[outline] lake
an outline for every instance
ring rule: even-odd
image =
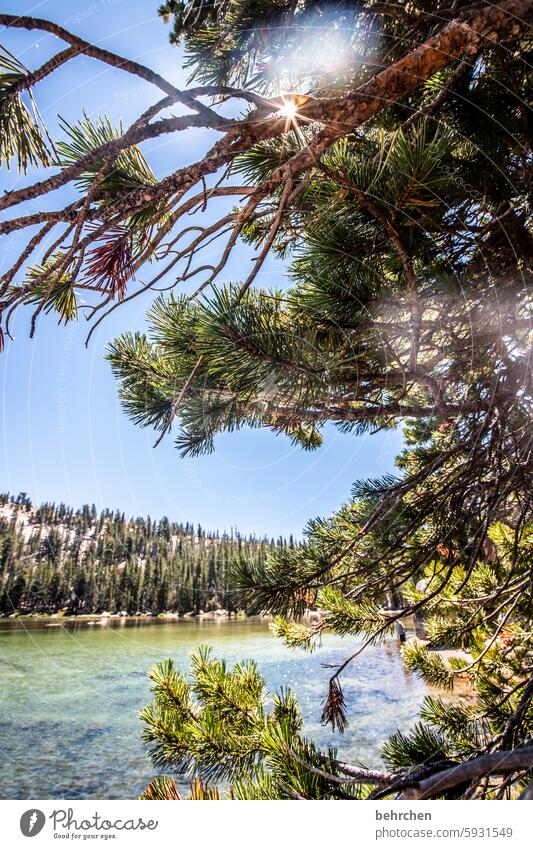
[[[151,699],[145,671],[154,663],[171,656],[181,670],[188,670],[190,653],[200,644],[211,644],[215,653],[231,662],[253,657],[271,690],[290,685],[300,699],[305,718],[305,731],[321,745],[335,745],[344,759],[378,766],[380,744],[399,727],[405,730],[415,719],[427,687],[403,668],[396,639],[367,649],[348,669],[342,680],[351,724],[343,737],[321,726],[319,720],[329,672],[322,663],[337,662],[351,652],[357,641],[326,635],[320,648],[312,655],[291,651],[271,635],[267,623],[256,619],[208,621],[110,620],[107,625],[89,626],[71,622],[59,627],[46,627],[43,622],[0,621],[0,752],[0,797],[16,799],[85,798],[112,799],[136,798],[157,771],[152,768],[141,740],[141,724],[136,714]],[[179,782],[181,789],[187,790],[187,782]]]

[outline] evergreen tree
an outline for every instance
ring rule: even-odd
[[[0,615],[62,612],[69,615],[109,612],[156,614],[170,611],[181,614],[220,609],[235,613],[240,608],[235,599],[236,587],[228,565],[244,561],[263,563],[272,544],[252,536],[238,542],[201,529],[202,546],[192,524],[173,523],[166,518],[159,522],[139,518],[127,520],[123,513],[105,510],[98,514],[86,506],[76,511],[63,505],[45,504],[35,510],[28,498],[24,504],[4,493],[0,498],[0,503],[9,519],[0,517]],[[21,510],[30,530],[29,538],[21,524]]]
[[[472,149],[483,138],[482,174],[494,165],[487,187],[488,212],[483,204],[465,218],[471,251],[482,237],[486,249],[509,251],[500,221],[515,242],[525,248],[524,207],[507,202],[517,183],[528,181],[523,145],[532,135],[526,96],[532,0],[504,0],[480,3],[416,0],[406,5],[364,0],[324,3],[319,0],[216,0],[172,0],[161,7],[162,16],[173,23],[172,40],[182,43],[187,66],[198,85],[183,91],[149,67],[85,41],[56,22],[0,12],[0,22],[8,33],[15,28],[50,32],[68,45],[38,68],[30,71],[7,49],[0,48],[0,167],[15,161],[21,173],[38,166],[53,168],[50,176],[4,193],[0,208],[12,211],[20,202],[36,201],[39,208],[20,216],[17,210],[0,223],[0,235],[20,231],[26,243],[0,279],[1,348],[14,309],[29,309],[31,335],[44,314],[54,313],[61,323],[74,321],[91,306],[95,324],[128,298],[153,286],[168,273],[179,283],[192,279],[201,291],[220,275],[240,235],[254,240],[264,234],[260,251],[244,284],[250,286],[275,241],[279,247],[306,210],[307,183],[316,184],[316,165],[336,169],[335,146],[345,138],[351,157],[345,182],[337,172],[338,195],[360,191],[366,200],[363,211],[370,229],[384,229],[385,253],[377,277],[390,265],[390,241],[396,245],[396,264],[412,253],[406,216],[416,220],[423,205],[422,226],[431,226],[431,201],[418,198],[413,184],[401,195],[399,232],[382,206],[398,200],[393,190],[388,199],[379,188],[375,207],[367,177],[354,177],[350,167],[361,134],[364,147],[383,122],[389,131],[405,124],[416,129],[423,115],[439,119],[445,107],[464,130],[462,150],[455,145],[455,159],[474,166],[471,177],[478,190],[481,179]],[[61,122],[55,139],[43,125],[32,91],[51,76],[67,73],[70,62],[81,54],[159,88],[162,94],[127,127],[105,116],[90,117],[82,111]],[[139,146],[151,138],[201,129],[215,132],[220,139],[195,162],[158,178]],[[254,188],[245,184],[250,167],[237,164],[238,156],[258,148],[267,154]],[[199,232],[190,230],[188,212],[219,209],[222,198],[224,213]],[[419,345],[418,308],[414,298],[416,268],[404,271],[413,301],[413,346]],[[222,235],[227,238],[218,261],[207,266],[201,251]],[[38,200],[67,186],[79,191],[79,197],[58,200],[58,209]],[[441,190],[436,175],[421,171],[418,179],[435,199]],[[431,235],[442,240],[457,227],[438,216]],[[374,155],[380,176],[387,175],[385,148]],[[140,268],[150,274],[140,287],[135,281]],[[508,150],[509,159],[500,171],[499,150]],[[491,216],[496,193],[504,206]],[[181,106],[184,113],[170,116],[165,109]],[[148,271],[156,258],[157,270]]]
[[[295,178],[289,166],[313,148],[314,134],[294,109],[285,138],[265,140],[240,156],[234,164],[255,193],[284,169],[286,182],[258,204],[241,234],[261,252],[272,248],[290,261],[291,288],[266,291],[249,287],[254,278],[220,287],[200,300],[161,297],[149,312],[149,336],[125,334],[113,343],[110,356],[125,408],[136,423],[166,432],[178,414],[181,426],[176,442],[179,451],[193,456],[212,449],[217,433],[245,426],[268,427],[310,450],[320,445],[326,421],[357,435],[404,425],[406,447],[397,460],[398,475],[355,483],[352,499],[331,519],[310,521],[303,547],[275,550],[263,565],[240,563],[235,576],[247,609],[276,615],[275,630],[290,646],[311,649],[325,629],[363,640],[332,674],[321,720],[342,732],[349,721],[341,684],[343,671],[368,644],[391,634],[396,620],[413,614],[426,639],[405,648],[406,664],[433,684],[450,688],[460,679],[475,684],[479,701],[469,707],[428,699],[419,725],[408,735],[398,732],[384,747],[383,754],[395,769],[431,773],[493,755],[492,766],[461,787],[433,784],[432,795],[517,795],[531,777],[533,717],[531,551],[532,416],[530,291],[533,251],[527,164],[531,154],[531,114],[526,105],[531,78],[526,65],[529,45],[518,40],[510,54],[484,41],[467,60],[462,57],[365,123],[364,130],[343,134]],[[239,12],[261,19],[260,9],[237,2],[208,7],[168,3],[162,12],[175,18],[174,38],[182,40],[199,79],[256,84],[272,43],[283,41],[267,21],[265,43],[242,31]],[[170,710],[168,720],[176,723],[183,762],[213,776],[194,730]],[[393,13],[378,33],[397,51],[405,18]],[[490,776],[499,754],[508,750],[524,750],[502,781]],[[256,750],[270,793],[287,796],[281,785],[269,785],[278,768]],[[295,6],[268,11],[277,21],[299,17]],[[297,618],[309,607],[319,608],[320,618],[309,627]],[[228,756],[239,780],[245,775],[237,748]],[[355,81],[349,73],[333,83],[337,93]],[[435,21],[420,8],[420,25],[430,33]],[[204,699],[195,660],[192,689]],[[312,79],[312,94],[324,91],[323,74]],[[441,649],[468,652],[445,661]],[[406,778],[395,773],[387,779],[394,788]],[[306,798],[313,794],[303,785],[292,791]],[[297,776],[294,758],[286,772]],[[222,697],[209,708],[222,711]],[[225,675],[214,662],[211,674]]]
[[[527,104],[531,81],[530,0],[472,4],[416,0],[406,5],[361,0],[350,4],[186,0],[162,6],[200,86],[185,93],[140,65],[86,44],[54,24],[1,14],[1,24],[53,31],[73,47],[33,75],[1,56],[0,105],[3,117],[2,160],[18,156],[19,168],[49,160],[45,133],[23,94],[79,50],[160,86],[166,95],[127,130],[103,118],[65,123],[54,177],[8,193],[0,205],[6,209],[76,181],[82,198],[59,211],[12,218],[0,224],[0,233],[42,225],[2,280],[0,313],[8,318],[18,305],[31,305],[33,333],[39,313],[55,311],[64,322],[77,318],[77,290],[114,308],[124,300],[137,271],[156,256],[161,261],[147,288],[181,263],[180,282],[199,277],[197,296],[160,298],[150,311],[150,336],[124,334],[109,350],[124,406],[135,422],[166,434],[179,417],[178,449],[192,456],[212,448],[218,432],[265,425],[309,450],[319,446],[326,421],[356,435],[407,423],[407,448],[398,460],[399,475],[356,483],[352,499],[331,519],[311,521],[305,544],[246,561],[244,540],[236,537],[235,584],[248,608],[276,614],[276,631],[291,645],[309,647],[326,627],[364,641],[332,674],[322,719],[342,731],[349,718],[341,687],[342,672],[366,643],[387,635],[400,615],[421,617],[430,642],[405,650],[410,666],[441,685],[469,675],[477,686],[480,704],[460,716],[439,703],[426,705],[421,725],[390,740],[383,752],[395,771],[375,783],[388,793],[516,795],[531,777],[531,458],[530,285],[533,254],[530,207],[531,112]],[[194,661],[195,705],[189,703],[186,683],[169,668],[155,673],[154,756],[162,766],[212,768],[212,740],[238,793],[306,798],[351,793],[360,779],[301,739],[294,701],[283,695],[268,716],[261,707],[262,683],[252,666],[229,672],[203,654]],[[223,133],[214,147],[197,162],[158,181],[137,145],[149,138],[194,126]],[[202,293],[219,277],[239,236],[258,250],[246,279]],[[289,261],[292,287],[266,291],[251,287],[271,250]],[[207,210],[220,197],[246,199],[176,249],[190,228],[183,218],[191,209]],[[154,579],[166,571],[149,522],[141,546],[153,579],[145,589],[148,605],[158,604]],[[196,549],[205,557],[205,545],[195,538],[186,564],[192,605],[199,606]],[[206,270],[198,252],[223,233],[228,237],[217,263]],[[471,654],[465,666],[445,662],[436,648],[459,644]],[[216,109],[227,100],[248,104],[244,116],[229,118]],[[309,605],[320,605],[320,620],[310,629],[297,618]],[[21,604],[32,577],[24,566],[14,581]],[[192,114],[160,119],[158,112],[180,101]],[[118,591],[115,570],[107,568],[106,599],[111,605]],[[319,26],[326,51],[307,49]],[[206,183],[218,171],[240,184]],[[163,747],[167,732],[176,736],[175,757]],[[441,775],[450,766],[463,785]],[[103,550],[95,543],[91,553],[96,566]],[[474,735],[472,725],[483,716],[487,723]],[[28,257],[38,249],[38,263],[28,266]]]
[[[407,735],[397,731],[381,748],[386,768],[373,769],[340,761],[334,749],[321,751],[303,735],[303,723],[298,703],[290,690],[283,690],[269,700],[264,681],[253,662],[237,664],[231,671],[224,662],[212,657],[208,649],[200,649],[192,658],[191,681],[176,671],[170,659],[149,671],[155,701],[140,713],[145,727],[144,734],[154,766],[192,776],[200,774],[203,782],[216,783],[213,789],[197,781],[192,798],[220,798],[216,782],[230,783],[229,797],[243,799],[330,799],[433,798],[513,798],[522,793],[529,799],[527,785],[531,778],[533,747],[531,743],[531,681],[525,690],[515,687],[499,690],[491,674],[480,676],[478,701],[466,704],[426,697],[421,713],[421,721]],[[167,775],[151,781],[141,799],[179,799],[174,781]],[[518,662],[513,671],[520,673]]]

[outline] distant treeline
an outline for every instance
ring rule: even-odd
[[[259,539],[232,531],[228,533],[209,533],[199,526],[170,522],[166,517],[158,521],[147,518],[126,519],[124,513],[105,510],[98,514],[94,505],[75,510],[63,504],[46,503],[35,509],[24,492],[15,497],[5,493],[0,495],[0,615],[19,613],[57,613],[73,614],[124,611],[129,614],[163,612],[196,613],[222,608],[235,613],[237,606],[231,584],[231,571],[234,563],[243,559],[253,563],[262,563],[271,549],[278,546],[292,546],[294,541]]]

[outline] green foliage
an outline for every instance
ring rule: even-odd
[[[342,431],[360,434],[393,427],[398,419],[414,414],[437,433],[430,448],[422,444],[402,459],[403,470],[435,461],[437,452],[452,449],[467,458],[481,426],[479,417],[491,402],[495,374],[511,367],[514,382],[528,382],[526,358],[519,352],[526,343],[527,297],[519,280],[533,260],[525,219],[519,213],[513,225],[521,234],[522,256],[498,243],[493,278],[487,278],[486,263],[492,266],[492,248],[487,239],[472,239],[472,230],[487,232],[488,223],[511,198],[487,194],[485,155],[474,148],[465,161],[463,132],[451,119],[447,127],[423,118],[408,128],[368,126],[364,136],[349,136],[332,146],[301,181],[274,246],[292,255],[290,291],[249,289],[241,298],[239,283],[222,286],[198,303],[180,299],[158,300],[149,315],[149,346],[126,335],[111,345],[110,357],[126,409],[138,423],[164,429],[179,385],[188,387],[179,412],[182,428],[176,446],[192,456],[213,450],[216,433],[246,426],[267,426],[309,450],[321,445],[323,423],[333,420]],[[235,166],[252,185],[259,184],[306,142],[294,131],[282,139],[265,142],[240,157]],[[244,233],[247,240],[260,245],[272,224],[271,198]],[[516,340],[517,355],[511,366],[500,363],[500,318]],[[413,284],[424,332],[418,334],[416,368],[412,374]],[[528,415],[524,397],[511,418],[518,428]],[[448,433],[449,417],[470,408]],[[513,401],[500,381],[501,404],[508,405]],[[446,525],[450,503],[444,500],[441,521]],[[500,151],[502,169],[511,153]],[[142,364],[135,346],[143,346]],[[159,369],[163,355],[168,368]],[[500,286],[506,297],[495,296]]]
[[[43,264],[31,266],[27,271],[25,283],[30,284],[31,288],[25,302],[29,304],[42,304],[45,313],[55,312],[59,316],[58,323],[67,323],[78,318],[78,303],[74,287],[74,281],[72,275],[62,269],[63,254],[59,251]]]
[[[349,635],[358,636],[373,631],[379,623],[385,621],[378,606],[370,601],[354,602],[347,598],[342,591],[331,586],[326,586],[320,592],[317,599],[318,606],[323,610],[324,626],[343,636]],[[393,625],[384,630],[380,636],[385,637],[390,635]]]
[[[404,647],[402,654],[407,667],[410,671],[418,672],[427,682],[433,686],[448,689],[452,688],[454,679],[453,672],[440,656],[427,650],[424,645],[416,644],[412,644]]]
[[[188,777],[196,776],[191,798],[284,799],[368,799],[395,796],[398,788],[472,758],[504,738],[526,690],[524,681],[508,694],[499,693],[466,702],[452,702],[427,696],[421,710],[421,720],[409,732],[397,731],[383,745],[381,755],[392,771],[371,770],[356,764],[349,766],[339,761],[334,750],[320,751],[303,736],[303,723],[298,703],[291,691],[283,690],[269,698],[264,681],[253,662],[235,664],[232,670],[203,647],[193,654],[190,679],[178,673],[170,659],[151,669],[153,703],[140,713],[144,725],[143,738],[147,742],[154,766]],[[167,775],[152,780],[141,798],[150,799],[179,798],[175,784]],[[525,745],[533,728],[533,713],[530,709],[514,727],[514,745]],[[524,776],[516,776],[512,782],[515,795],[524,785]],[[444,798],[454,798],[467,788],[448,790]],[[497,784],[485,791],[487,799],[497,796],[498,788]]]
[[[401,729],[384,745],[383,756],[397,773],[462,762],[505,745],[525,745],[531,730],[529,706],[519,713],[520,698],[532,702],[521,664],[530,656],[533,615],[530,592],[531,544],[530,387],[527,354],[527,295],[522,287],[530,275],[533,259],[525,216],[518,212],[512,225],[517,236],[511,252],[488,236],[503,208],[510,221],[526,198],[517,182],[518,203],[488,180],[488,167],[480,147],[466,145],[461,114],[450,104],[444,123],[421,119],[408,126],[389,115],[331,148],[302,180],[275,244],[292,259],[289,291],[248,289],[242,297],[238,283],[219,288],[199,302],[159,299],[151,314],[147,338],[124,336],[114,342],[109,355],[125,408],[139,424],[165,428],[180,388],[187,387],[178,412],[181,428],[176,445],[186,455],[212,450],[218,432],[263,425],[294,440],[307,427],[303,448],[315,446],[327,421],[357,435],[403,424],[405,446],[397,458],[398,473],[355,483],[351,499],[332,517],[310,521],[301,547],[272,551],[262,563],[235,562],[233,575],[239,602],[249,611],[275,615],[273,629],[290,648],[310,650],[326,630],[363,641],[347,650],[345,664],[354,663],[365,646],[390,635],[396,620],[415,614],[426,630],[429,645],[408,643],[404,655],[408,668],[439,689],[476,688],[476,702],[458,714],[456,730],[445,700],[425,703],[422,720],[410,733]],[[269,142],[242,156],[237,166],[251,185],[258,184],[303,143],[295,132],[281,142]],[[293,762],[280,787],[262,753],[255,765],[257,780],[231,778],[251,798],[285,797],[287,789],[308,798],[288,777],[301,775]],[[339,664],[330,680],[321,720],[342,733],[352,716],[340,683],[344,665]],[[245,234],[248,241],[260,245],[271,226],[271,198]],[[511,168],[512,151],[501,144],[494,153],[501,169]],[[525,776],[516,776],[507,784],[515,794]],[[190,751],[192,729],[180,743]],[[312,620],[300,619],[310,608],[317,612]]]
[[[294,649],[301,648],[311,652],[316,646],[316,641],[320,634],[320,631],[312,627],[307,627],[301,623],[296,621],[290,621],[283,617],[278,616],[273,619],[271,626],[271,630],[275,636],[281,638],[288,647]]]
[[[44,504],[35,510],[29,502],[23,505],[2,494],[0,504],[6,507],[0,521],[0,615],[63,612],[70,615],[100,613],[157,614],[167,612],[195,614],[223,609],[231,613],[239,610],[232,574],[235,562],[242,560],[254,564],[265,559],[267,552],[276,545],[285,546],[287,542],[240,536],[238,532],[227,534],[209,533],[189,523],[173,523],[164,518],[158,522],[143,518],[127,519],[122,513],[107,510],[98,515],[93,507],[86,506],[77,512],[63,505]],[[25,539],[21,525],[23,516],[28,521],[29,537]],[[169,680],[168,694],[173,692],[174,680]]]
[[[524,107],[531,85],[530,43],[518,35],[510,50],[485,38],[475,62],[457,60],[425,82],[312,159],[304,173],[262,199],[241,234],[249,245],[271,247],[289,260],[290,288],[254,289],[237,282],[221,285],[199,299],[160,297],[149,312],[147,335],[125,333],[110,346],[109,357],[125,409],[135,423],[165,433],[176,418],[178,450],[191,456],[213,450],[218,433],[265,426],[307,449],[319,448],[326,422],[356,436],[403,426],[405,445],[397,459],[398,474],[356,483],[349,501],[331,518],[311,520],[299,548],[223,540],[220,560],[194,531],[104,517],[93,548],[66,551],[59,534],[50,531],[34,565],[21,565],[23,543],[15,528],[4,528],[2,609],[99,609],[106,607],[193,610],[222,601],[276,616],[273,629],[293,648],[310,648],[326,629],[359,641],[332,673],[322,719],[342,732],[351,716],[341,685],[342,670],[368,645],[390,634],[396,620],[414,614],[428,644],[407,644],[404,654],[408,667],[432,685],[456,691],[459,684],[476,689],[470,705],[427,699],[419,722],[410,732],[400,729],[384,746],[383,757],[394,767],[387,788],[410,773],[529,743],[531,739],[532,610],[530,289],[533,260],[529,181],[531,119]],[[449,4],[414,0],[390,16],[381,4],[227,0],[169,0],[160,10],[198,81],[244,86],[269,95],[294,88],[298,96],[330,97],[352,91],[434,33],[436,18],[449,15]],[[304,738],[294,696],[282,692],[269,706],[262,678],[251,662],[231,669],[202,650],[194,656],[191,682],[167,663],[151,672],[155,703],[142,714],[155,765],[232,783],[237,798],[360,798],[377,793],[344,778],[333,753],[321,754]],[[103,144],[113,151],[124,128],[84,117],[77,125],[63,124],[67,139],[58,147],[63,169],[89,157],[78,188],[103,208],[129,192],[153,186],[156,180],[136,146],[120,152],[110,167],[94,151]],[[153,255],[150,242],[153,225],[166,222],[167,204],[160,201],[107,230],[82,269],[91,287],[122,299],[139,260]],[[18,156],[21,169],[43,158],[36,121],[12,86],[22,86],[22,69],[4,60],[1,157]],[[260,188],[278,166],[300,157],[323,128],[295,117],[284,135],[242,152],[232,170],[252,188]],[[29,273],[41,301],[67,322],[77,312],[67,267],[42,264]],[[517,791],[529,777],[521,773],[474,790],[484,797]],[[172,784],[157,781],[148,792],[151,798],[174,796]],[[112,528],[126,566],[119,572],[108,528]],[[73,518],[76,532],[99,519]],[[198,799],[212,791],[195,784]],[[316,615],[306,623],[301,618],[311,607]]]
[[[389,738],[382,748],[382,756],[386,763],[393,767],[402,767],[425,763],[438,762],[444,760],[447,756],[448,752],[445,738],[425,724],[419,722],[408,734],[398,731]]]
[[[103,145],[108,144],[123,136],[125,131],[121,122],[116,130],[107,116],[99,117],[94,121],[84,112],[84,117],[77,124],[69,124],[65,119],[61,119],[61,125],[66,135],[66,140],[57,143],[57,148],[63,169],[76,164]],[[119,191],[128,191],[155,184],[156,178],[141,152],[136,146],[131,146],[118,154],[111,172],[100,185],[100,193],[105,196],[108,192],[111,197]],[[76,180],[80,191],[87,191],[102,168],[104,162],[100,159],[96,159],[87,166],[87,171]]]
[[[151,801],[178,800],[181,798],[178,793],[174,779],[167,776],[158,776],[149,783],[139,798],[142,800]]]
[[[267,88],[274,81],[289,81],[297,73],[311,79],[322,78],[330,68],[326,51],[343,51],[353,60],[350,43],[355,27],[355,11],[344,4],[336,3],[325,6],[320,3],[289,0],[218,0],[214,3],[208,3],[203,0],[167,0],[158,11],[165,22],[173,24],[169,40],[184,47],[185,67],[192,69],[190,78],[207,83],[239,85],[245,87]],[[313,47],[316,53],[317,37],[323,43],[324,52],[318,61],[313,61]]]
[[[97,203],[103,207],[114,202],[118,196],[134,190],[155,185],[158,181],[139,148],[133,145],[118,152],[111,167],[101,176],[105,160],[91,155],[103,145],[110,145],[125,134],[125,130],[121,121],[115,129],[107,116],[99,116],[94,122],[84,111],[83,118],[75,124],[70,124],[64,119],[60,119],[61,126],[66,135],[66,139],[58,142],[56,146],[62,169],[76,164],[83,159],[90,156],[87,170],[76,179],[76,184],[81,193],[88,193],[97,177],[99,181],[96,191]],[[166,215],[165,205],[162,201],[146,206],[129,218],[129,228],[140,246],[145,246],[152,228],[155,224],[164,222]]]
[[[4,161],[9,170],[11,160],[16,157],[18,171],[26,173],[29,166],[50,165],[53,157],[51,155],[40,125],[40,118],[31,92],[28,93],[29,107],[24,103],[21,95],[27,70],[17,59],[0,47],[0,168]]]
[[[298,704],[291,692],[285,689],[268,700],[264,681],[253,662],[238,663],[230,670],[223,661],[212,657],[208,649],[200,649],[192,655],[191,682],[176,672],[171,660],[157,666],[148,672],[152,682],[153,704],[141,712],[144,727],[143,737],[150,747],[150,755],[155,766],[164,767],[190,775],[198,771],[205,781],[230,781],[232,798],[259,799],[288,798],[357,798],[359,791],[351,786],[340,789],[334,751],[320,752],[301,735],[302,720]],[[168,784],[152,783],[142,798],[161,798],[169,789]]]
[[[456,752],[462,753],[471,751],[473,747],[477,749],[487,744],[490,739],[490,728],[483,714],[483,708],[481,704],[464,703],[457,701],[448,702],[431,696],[426,696],[420,712],[421,719],[431,726],[447,738],[450,745],[454,746]]]
[[[139,798],[142,800],[155,801],[179,800],[182,798],[179,794],[174,779],[168,776],[156,776],[147,786]],[[195,780],[190,782],[191,793],[186,798],[189,800],[215,801],[220,799],[218,788],[211,788],[203,783],[198,777]]]

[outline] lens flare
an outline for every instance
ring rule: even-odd
[[[296,102],[292,99],[284,100],[283,104],[278,111],[279,115],[291,121],[294,119],[297,113],[297,106]]]

